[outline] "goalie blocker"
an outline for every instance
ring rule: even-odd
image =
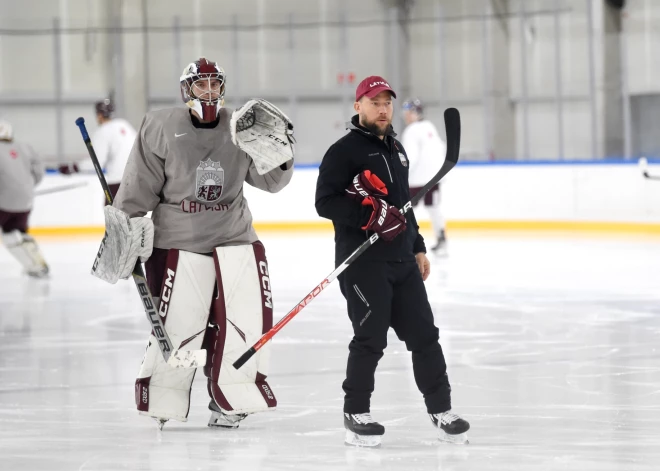
[[[273,302],[265,250],[260,241],[253,244],[216,248],[213,253],[204,255],[174,249],[166,250],[156,249],[147,264],[147,274],[152,292],[160,294],[159,308],[166,330],[174,344],[182,343],[186,349],[206,349],[208,355],[204,372],[210,397],[222,414],[242,419],[246,414],[273,409],[278,403],[266,379],[268,372],[269,348],[264,348],[239,371],[230,366],[246,348],[272,327]],[[187,421],[190,404],[190,392],[196,369],[175,369],[166,364],[158,349],[155,338],[151,335],[135,387],[136,404],[140,413],[164,421],[168,419]]]

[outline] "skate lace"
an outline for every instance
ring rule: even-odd
[[[366,424],[373,423],[374,421],[371,416],[370,413],[365,413],[363,414],[352,414],[352,416],[358,424]]]
[[[447,413],[440,414],[439,417],[442,423],[447,425],[451,424],[454,420],[458,420],[461,418],[459,416],[455,414],[450,412],[445,412]]]

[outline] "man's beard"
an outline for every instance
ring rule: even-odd
[[[389,131],[391,125],[391,121],[388,122],[384,129],[379,126],[377,121],[369,122],[365,120],[362,123],[363,127],[364,127],[373,134],[377,136],[386,136]]]

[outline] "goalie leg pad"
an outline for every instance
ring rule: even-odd
[[[8,232],[3,232],[3,242],[12,256],[19,262],[30,276],[39,277],[43,277],[48,274],[49,269],[38,246],[32,237],[18,230],[13,230]]]
[[[160,291],[159,313],[162,318],[165,328],[175,348],[189,339],[183,348],[188,349],[200,349],[206,328],[215,286],[215,269],[212,257],[173,249],[166,252],[166,260],[163,271],[154,275],[162,277],[162,287]],[[142,414],[163,419],[187,420],[190,403],[190,393],[196,369],[173,368],[165,363],[155,338],[152,333],[135,386],[135,396],[137,408]],[[153,267],[163,266],[158,259],[161,254],[159,250],[147,264],[148,275],[153,275]]]
[[[276,408],[277,401],[267,380],[270,344],[264,345],[239,371],[233,367],[232,363],[257,341],[273,325],[273,305],[270,281],[264,246],[258,241],[250,245],[216,248],[214,255],[218,285],[218,292],[212,308],[212,324],[207,331],[206,343],[209,356],[204,371],[208,379],[208,389],[211,397],[223,412],[233,414],[258,412]]]

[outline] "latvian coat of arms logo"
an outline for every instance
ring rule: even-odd
[[[224,183],[224,170],[219,163],[209,159],[205,161],[201,161],[196,171],[196,199],[201,202],[208,203],[213,203],[220,199]]]

